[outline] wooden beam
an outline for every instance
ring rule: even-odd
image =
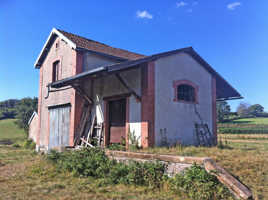
[[[93,99],[92,101],[91,97],[89,97],[86,93],[81,87],[76,85],[72,85],[73,88],[77,91],[79,95],[83,97],[88,103],[92,105],[93,103]]]
[[[84,138],[80,138],[82,142],[83,141],[86,145],[87,148],[87,145],[93,148],[96,148],[94,146],[87,142]]]
[[[141,97],[131,88],[130,87],[126,82],[120,75],[121,74],[116,73],[115,75],[125,88],[132,94],[133,94],[138,101],[141,101]]]

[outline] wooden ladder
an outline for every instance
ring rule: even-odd
[[[195,128],[196,132],[197,140],[199,146],[212,146],[213,144],[214,139],[210,131],[209,130],[208,125],[203,123],[200,124],[196,123],[195,124]]]
[[[95,125],[96,120],[96,116],[95,113],[92,119],[91,125],[87,135],[87,136],[86,140],[85,137],[81,137],[81,146],[88,147],[86,146],[94,147],[96,147],[90,143],[96,138],[97,146],[101,146],[101,142],[103,141],[103,123],[98,123],[100,124]],[[96,135],[94,136],[93,137],[94,130],[97,130],[95,131]]]

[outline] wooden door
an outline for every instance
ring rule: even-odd
[[[63,106],[61,107],[53,108],[49,109],[49,126],[50,130],[49,137],[49,146],[48,144],[49,149],[52,149],[56,147],[61,147],[68,146],[69,144],[69,138],[70,118],[70,106]]]
[[[109,101],[109,137],[110,135],[109,143],[120,143],[122,140],[122,138],[126,138],[126,99],[124,98],[122,99]]]

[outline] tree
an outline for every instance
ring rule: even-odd
[[[229,104],[225,101],[219,101],[221,102],[217,102],[217,116],[218,122],[222,122],[227,119],[230,114],[231,109]]]
[[[263,113],[264,111],[264,107],[259,104],[255,104],[251,106],[248,108],[248,110],[249,114],[255,117],[256,117]]]
[[[25,98],[21,99],[19,103],[16,106],[17,116],[15,117],[19,120],[17,120],[17,125],[21,128],[25,129],[27,132],[28,128],[28,122],[30,118],[33,113],[33,112],[37,110],[38,100],[35,96],[34,98]]]
[[[237,114],[241,117],[248,117],[250,116],[248,108],[251,106],[247,103],[243,102],[242,102],[238,105],[237,110]]]
[[[16,99],[10,99],[8,100],[7,100],[0,102],[0,119],[13,118],[15,118],[17,113],[16,112],[15,105],[16,107],[16,104],[20,101]]]

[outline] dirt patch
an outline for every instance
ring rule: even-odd
[[[0,168],[6,164],[0,162]]]
[[[25,169],[26,168],[25,163],[21,163],[11,164],[4,165],[3,163],[2,167],[0,162],[0,179],[7,179],[14,176],[19,172],[23,172]]]

